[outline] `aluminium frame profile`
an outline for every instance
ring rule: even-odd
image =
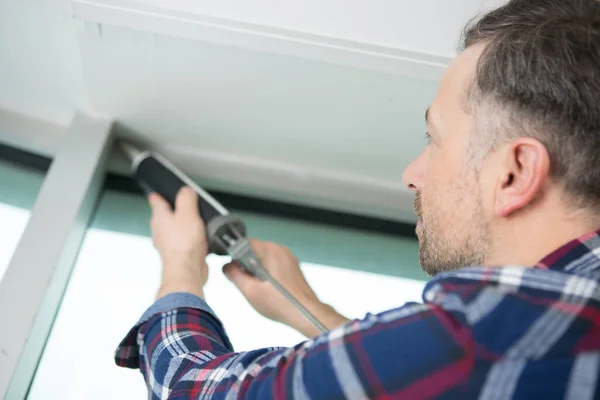
[[[100,196],[105,176],[106,163],[112,147],[112,121],[103,117],[94,117],[78,112],[64,137],[45,178],[25,229],[0,285],[0,321],[4,321],[0,334],[0,398],[11,399],[21,399],[26,397],[67,284],[80,247]]]

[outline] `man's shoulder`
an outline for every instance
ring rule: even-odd
[[[431,280],[424,288],[423,297],[425,304],[437,306],[448,312],[460,314],[467,324],[475,325],[491,321],[498,326],[508,322],[512,326],[519,324],[526,326],[531,324],[550,309],[562,309],[576,317],[582,310],[582,305],[600,312],[600,291],[597,278],[593,275],[577,274],[562,270],[543,269],[520,266],[505,266],[501,267],[470,267],[440,274]]]
[[[516,266],[500,267],[474,267],[441,274],[428,283],[423,294],[424,302],[440,308],[470,329],[474,341],[491,354],[534,359],[550,356],[562,356],[575,354],[574,342],[588,329],[591,316],[600,316],[600,290],[595,275],[575,274],[567,271]]]
[[[461,297],[465,302],[476,296],[496,295],[502,293],[509,295],[523,292],[534,293],[544,297],[561,296],[566,291],[578,295],[588,296],[592,294],[584,288],[597,286],[600,276],[596,271],[588,273],[574,273],[566,270],[548,269],[512,265],[497,267],[469,267],[442,273],[433,278],[424,288],[423,296],[424,302],[435,302],[449,295]]]

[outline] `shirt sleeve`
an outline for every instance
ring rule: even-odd
[[[223,344],[233,351],[233,348],[225,331],[221,322],[205,300],[193,294],[182,292],[169,294],[159,299],[145,311],[141,317],[120,343],[115,353],[115,361],[118,366],[137,369],[141,369],[140,362],[140,353],[141,345],[138,339],[141,339],[140,334],[140,328],[154,316],[160,315],[172,310],[188,308],[205,312],[209,319],[220,328],[219,333]]]
[[[151,399],[281,399],[286,398],[303,399],[372,398],[389,396],[407,398],[435,397],[466,382],[471,371],[474,357],[470,331],[453,315],[432,304],[410,303],[400,308],[376,315],[368,314],[365,319],[351,322],[317,338],[301,343],[291,348],[267,348],[246,352],[235,353],[220,322],[203,300],[187,298],[194,303],[171,309],[165,309],[166,304],[156,304],[146,314],[153,314],[147,319],[142,319],[124,340],[117,351],[116,360],[119,365],[140,368],[145,378]],[[179,295],[171,299],[184,300]]]

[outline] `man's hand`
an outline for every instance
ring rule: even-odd
[[[171,210],[170,204],[155,192],[148,197],[152,210],[151,227],[154,245],[159,252],[162,260],[163,269],[162,282],[157,297],[159,298],[174,292],[183,292],[192,293],[204,299],[203,289],[208,277],[208,269],[205,259],[207,255],[208,248],[204,224],[198,212],[198,200],[197,195],[191,188],[183,187],[176,197],[175,211]]]
[[[251,239],[251,244],[255,252],[269,273],[326,326],[331,329],[347,322],[346,318],[337,313],[333,308],[325,304],[321,303],[307,282],[299,267],[299,263],[290,250],[277,244]],[[286,299],[268,282],[263,282],[247,274],[235,263],[231,263],[224,266],[223,271],[228,278],[234,283],[250,303],[259,313],[268,318],[289,325],[308,337],[318,336],[321,332],[310,322]]]

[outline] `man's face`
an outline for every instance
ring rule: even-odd
[[[420,263],[425,272],[431,275],[472,265],[482,265],[486,259],[490,246],[490,241],[488,225],[489,218],[484,206],[485,193],[478,174],[472,165],[469,147],[473,124],[473,116],[466,113],[465,104],[467,90],[474,77],[477,61],[482,49],[480,46],[473,46],[460,54],[447,69],[442,79],[436,96],[427,113],[427,130],[431,139],[424,152],[406,168],[403,178],[408,187],[416,191],[415,212],[419,217],[417,228]]]

